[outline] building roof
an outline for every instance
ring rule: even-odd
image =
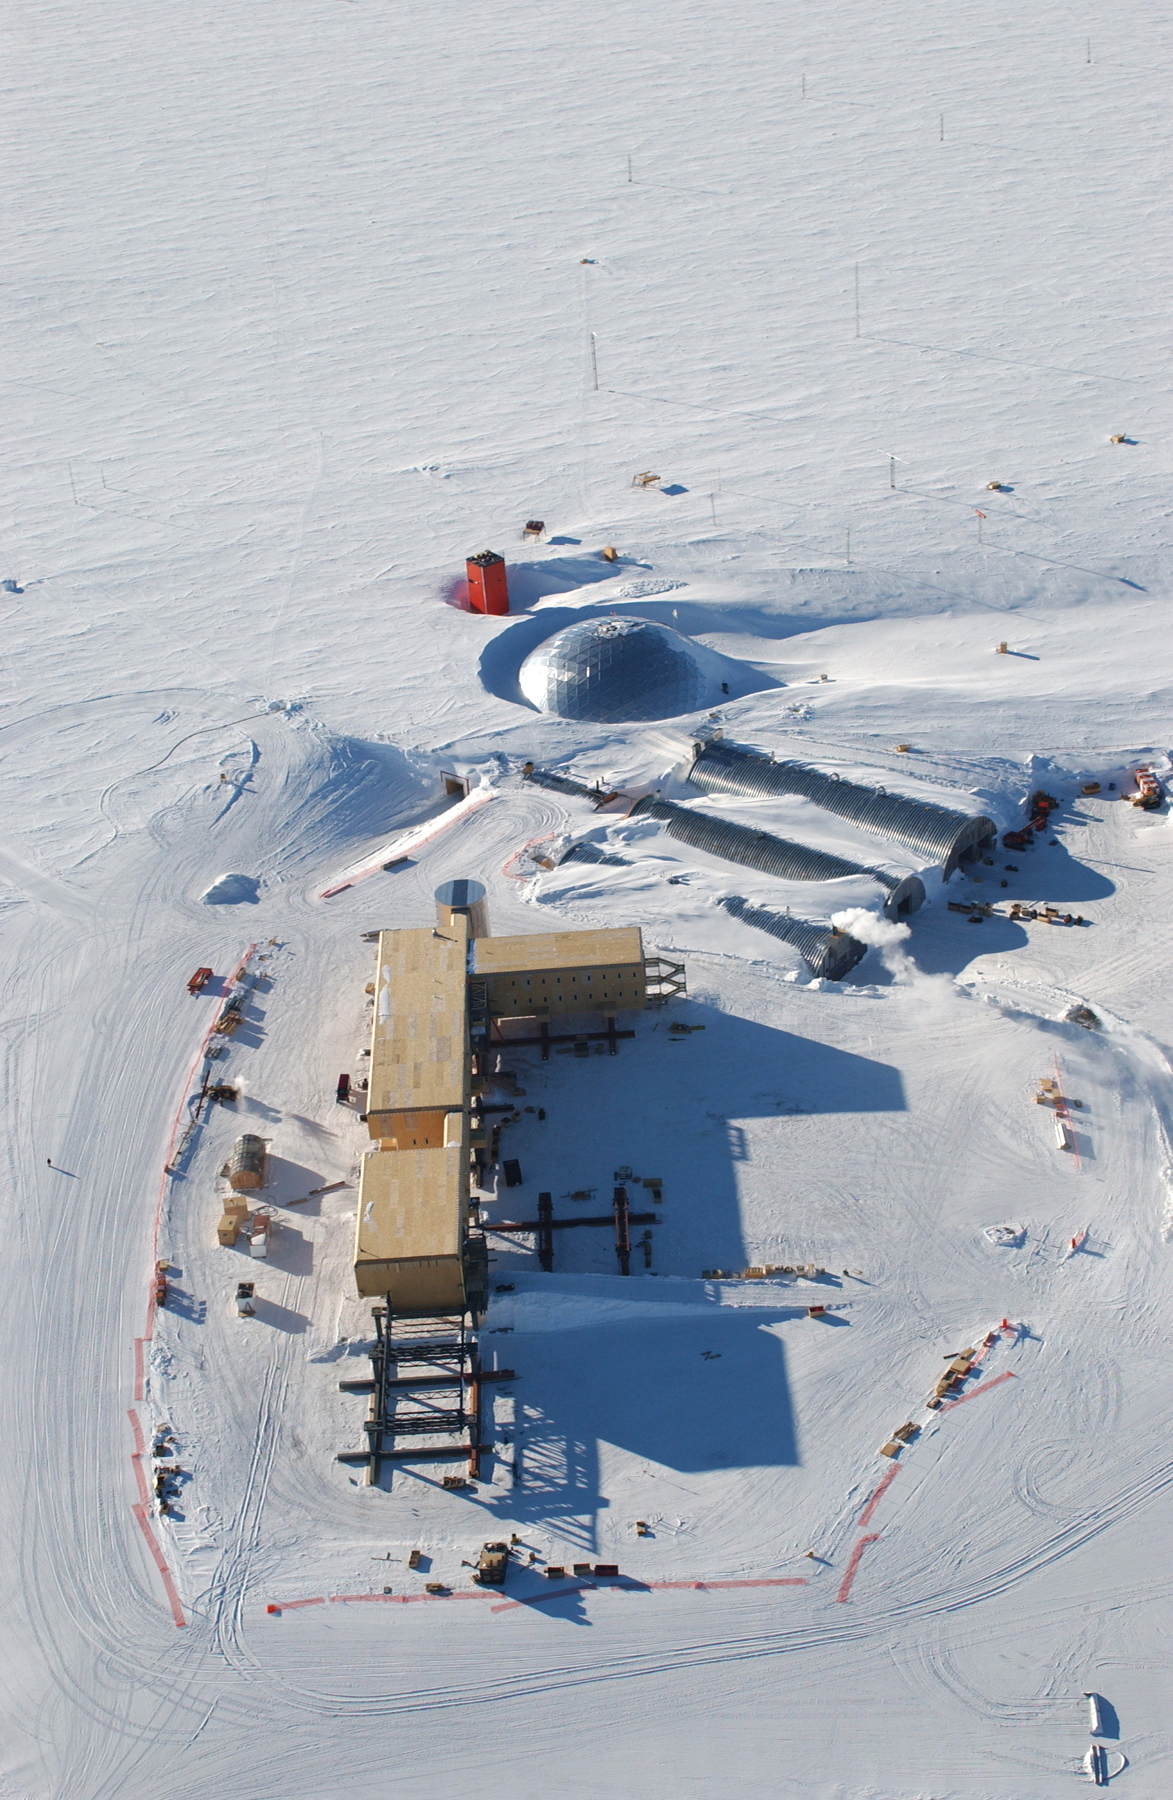
[[[355,1261],[359,1263],[459,1257],[463,1252],[468,1151],[462,1147],[391,1151],[376,1151],[363,1158],[360,1179]]]
[[[432,929],[385,931],[380,934],[367,1103],[368,1113],[462,1107],[468,1102],[468,1070],[466,1010],[467,920],[458,915],[443,935]]]
[[[636,926],[503,937],[477,938],[472,953],[473,974],[488,977],[521,972],[573,970],[643,964],[644,956],[641,931]]]

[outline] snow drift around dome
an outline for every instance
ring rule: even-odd
[[[539,709],[565,718],[605,722],[649,720],[682,715],[706,706],[720,689],[719,658],[676,631],[649,618],[609,617],[578,622],[556,633],[524,659],[518,678],[523,695]]]

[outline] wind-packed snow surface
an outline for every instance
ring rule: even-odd
[[[5,445],[0,860],[5,1098],[0,1792],[26,1800],[362,1800],[378,1795],[1053,1800],[1082,1778],[1092,1730],[1106,1777],[1142,1800],[1169,1793],[1171,1169],[1168,1000],[1173,832],[1120,799],[1138,760],[1169,770],[1169,16],[1156,6],[733,5],[419,8],[365,0],[140,6],[16,3],[5,21]],[[438,882],[482,879],[498,931],[640,923],[648,949],[686,963],[689,998],[634,1018],[617,1060],[510,1051],[522,1190],[485,1197],[489,1223],[592,1189],[605,1212],[617,1168],[664,1185],[626,1280],[605,1230],[562,1232],[547,1276],[525,1238],[498,1236],[483,1360],[517,1377],[495,1388],[484,1480],[453,1494],[426,1463],[368,1487],[335,1454],[360,1443],[370,1319],[349,1271],[362,1123],[333,1099],[339,1070],[360,1076],[371,929],[431,923]],[[1039,786],[1061,800],[1053,833],[951,880],[804,802],[705,801],[676,774],[695,730],[717,722],[728,738],[1016,825]],[[594,726],[537,714],[517,686],[524,657],[567,624],[612,613],[654,619],[690,636],[728,676],[718,718]],[[780,883],[520,777],[526,760],[720,813],[927,884],[910,931],[883,922],[874,878]],[[241,1130],[269,1139],[270,1258],[217,1245],[224,1159]],[[732,895],[824,925],[836,917],[871,947],[844,983],[811,982],[798,954],[719,904]],[[463,558],[489,545],[507,555],[513,617],[468,613]],[[518,1536],[505,1598],[469,1586],[482,1540]],[[161,1427],[181,1475],[170,1514],[154,1509],[152,1451]],[[949,1358],[979,1353],[957,1405],[924,1407]],[[544,1566],[618,1563],[624,1581],[554,1586]],[[1060,1151],[1040,1078],[1070,1097],[1070,1148]],[[1011,900],[1052,904],[1082,926],[1010,920]],[[470,802],[445,821],[441,769],[469,779]],[[240,1096],[192,1115],[205,1073]],[[230,991],[244,999],[235,1035],[210,1035]],[[237,1319],[233,1291],[255,1279],[257,1317]],[[167,1306],[151,1301],[155,1260],[170,1262]],[[606,861],[545,854],[586,838]],[[879,1449],[906,1422],[921,1429],[893,1458]],[[950,900],[998,902],[976,927]]]

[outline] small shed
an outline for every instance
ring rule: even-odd
[[[266,1145],[265,1140],[253,1134],[244,1134],[236,1140],[229,1164],[228,1178],[233,1191],[246,1191],[263,1187],[265,1175]]]

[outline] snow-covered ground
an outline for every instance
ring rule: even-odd
[[[1126,1791],[1153,1800],[1170,1790],[1168,1341],[1173,1324],[1173,1095],[1168,1016],[1173,830],[1118,798],[1138,758],[1168,769],[1170,703],[1168,17],[1162,8],[838,7],[462,7],[456,14],[370,0],[239,8],[15,3],[5,23],[4,505],[0,853],[5,1138],[0,1792],[19,1800],[362,1800],[377,1794],[1051,1800],[1084,1774],[1090,1689]],[[629,922],[688,969],[688,999],[636,1018],[616,1060],[509,1052],[522,1114],[504,1139],[526,1181],[486,1217],[530,1217],[537,1192],[609,1191],[618,1167],[663,1180],[662,1218],[622,1279],[606,1231],[559,1232],[554,1275],[501,1235],[482,1356],[518,1378],[498,1390],[484,1482],[454,1495],[425,1464],[371,1490],[333,1456],[358,1444],[369,1308],[352,1297],[353,1186],[366,1129],[333,1100],[338,1070],[359,1071],[374,927],[429,924],[438,882],[481,877],[497,931]],[[706,801],[671,775],[700,718],[622,728],[540,717],[516,686],[527,652],[574,617],[615,611],[661,620],[743,666],[717,719],[728,737],[1014,822],[1038,786],[1062,799],[1053,841],[958,876],[839,985],[811,981],[796,953],[716,905],[731,893],[814,918],[878,901],[867,877],[804,893],[520,779],[526,759],[677,797],[883,868],[919,861],[801,802]],[[276,1235],[267,1264],[216,1244],[224,1156],[242,1128],[269,1138]],[[456,767],[494,795],[390,871],[321,897],[401,832],[440,816],[439,769]],[[241,1094],[185,1131],[224,982],[249,951],[245,1023],[210,1067]],[[486,621],[462,606],[464,556],[489,545],[507,555],[515,616]],[[1052,903],[1089,921],[1072,929],[950,912],[949,898]],[[167,1424],[185,1477],[170,1518],[144,1505],[154,1431]],[[521,1540],[504,1603],[471,1589],[463,1563],[511,1531]],[[945,1358],[994,1334],[960,1409],[925,1411]],[[617,1562],[629,1581],[550,1601],[543,1563]],[[629,862],[541,870],[519,851],[586,835]],[[1064,1154],[1035,1085],[1055,1076],[1081,1104]],[[173,1265],[170,1305],[148,1305],[155,1256]],[[895,1462],[878,1449],[905,1420],[923,1428]],[[259,1317],[239,1322],[231,1295],[255,1277]],[[776,1263],[822,1275],[713,1279]]]

